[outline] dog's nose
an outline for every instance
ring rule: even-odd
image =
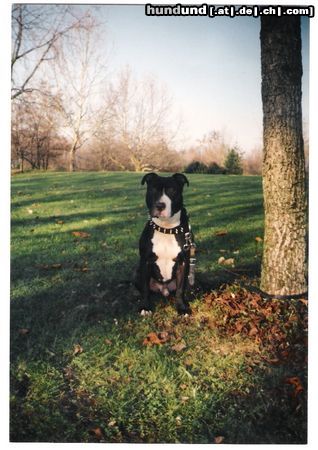
[[[161,202],[157,202],[156,205],[156,207],[158,211],[163,211],[165,209],[166,205],[165,203]]]

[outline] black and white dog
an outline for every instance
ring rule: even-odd
[[[141,184],[147,183],[146,203],[148,208],[150,217],[141,235],[139,244],[140,260],[135,283],[142,296],[142,304],[141,313],[145,314],[151,309],[150,298],[150,292],[159,292],[167,298],[171,292],[175,292],[176,306],[178,312],[182,314],[190,313],[189,305],[186,297],[189,285],[193,285],[194,275],[194,244],[186,210],[183,205],[183,186],[189,183],[185,175],[177,173],[169,177],[163,177],[151,172],[143,177]]]

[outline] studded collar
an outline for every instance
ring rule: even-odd
[[[185,231],[183,226],[179,225],[175,227],[171,228],[168,228],[162,227],[158,225],[150,219],[149,219],[148,223],[151,228],[164,234],[181,234]]]

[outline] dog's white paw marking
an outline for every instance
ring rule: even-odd
[[[148,310],[142,309],[140,313],[140,315],[145,317],[146,316],[150,316],[152,315],[152,311]]]
[[[185,314],[184,315],[185,318],[189,317],[189,314],[187,313]]]

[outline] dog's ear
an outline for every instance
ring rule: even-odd
[[[189,182],[187,178],[184,174],[178,173],[176,173],[172,176],[183,188],[184,184],[188,184],[186,185],[189,186]]]
[[[154,179],[158,177],[159,176],[155,173],[148,173],[142,178],[141,183],[143,185],[146,183],[144,182],[148,183],[153,181]]]

